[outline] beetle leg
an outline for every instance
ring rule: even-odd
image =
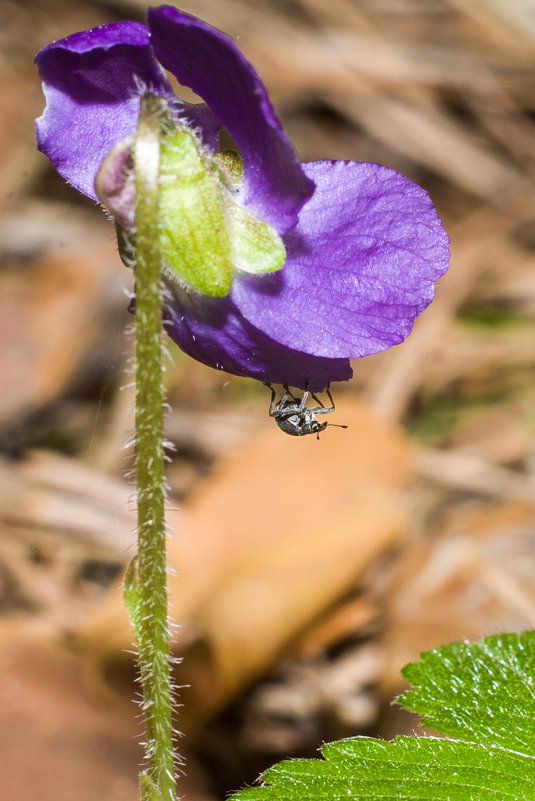
[[[288,396],[289,396],[293,399],[292,400],[298,403],[300,402],[300,398],[299,398],[293,394],[288,385],[289,384],[284,384],[283,387]]]
[[[335,404],[330,389],[330,383],[326,386],[326,390],[325,390],[331,404],[331,409],[330,407],[329,411],[334,411],[335,409]]]
[[[310,394],[313,399],[318,403],[320,407],[324,408],[324,405],[321,400],[315,394],[311,392]]]
[[[270,389],[271,391],[271,397],[269,409],[269,416],[274,417],[276,417],[277,412],[273,410],[273,404],[275,400],[276,396],[276,392],[272,385],[270,383],[264,382],[264,385]]]

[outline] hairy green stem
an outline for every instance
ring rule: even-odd
[[[163,409],[161,335],[162,330],[161,273],[158,215],[158,191],[162,100],[147,93],[141,100],[140,115],[134,150],[136,193],[136,432],[138,535],[138,552],[134,570],[138,575],[127,577],[126,593],[130,592],[129,610],[135,627],[139,654],[146,733],[146,773],[142,776],[141,789],[142,798],[174,801],[176,794],[174,767],[172,716],[172,692],[170,670],[167,611],[166,537],[164,511],[165,490],[164,481]]]

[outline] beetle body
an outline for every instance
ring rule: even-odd
[[[316,418],[315,414],[311,409],[305,409],[298,411],[280,411],[275,418],[277,424],[281,430],[290,435],[295,436],[301,436],[315,433],[318,434],[328,426],[326,422],[320,423]]]
[[[295,396],[287,385],[283,385],[285,393],[279,401],[275,402],[276,392],[270,384],[266,384],[272,392],[269,411],[269,415],[274,418],[280,429],[291,436],[303,436],[315,433],[319,440],[319,433],[329,425],[336,425],[318,421],[317,415],[331,413],[336,408],[328,386],[326,390],[331,406],[326,408],[316,395],[306,388],[301,398]],[[309,395],[315,400],[318,406],[310,407],[306,405]],[[347,426],[337,426],[345,428]]]

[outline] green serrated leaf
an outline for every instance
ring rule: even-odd
[[[450,736],[514,750],[535,757],[535,631],[521,634],[504,634],[492,636],[475,643],[456,643],[443,646],[423,654],[421,661],[409,665],[401,672],[414,687],[398,699],[401,704],[414,711],[423,714],[425,725]]]
[[[280,763],[263,774],[265,786],[241,791],[230,801],[323,801],[340,799],[358,801],[401,799],[407,800],[420,799],[458,801],[483,801],[513,799],[533,799],[535,795],[535,762],[529,757],[477,744],[436,738],[422,738],[400,737],[391,742],[361,737],[330,743],[321,750],[325,760],[291,760]]]
[[[416,686],[399,699],[406,706],[425,715],[426,724],[446,733],[466,737],[474,742],[427,737],[416,738],[398,737],[392,743],[362,736],[325,745],[322,750],[323,759],[288,760],[273,767],[262,776],[265,785],[241,791],[231,801],[369,801],[373,799],[415,801],[419,799],[454,801],[531,801],[535,800],[534,713],[535,633],[495,635],[477,643],[451,644],[423,654],[420,662],[409,665],[402,673]]]

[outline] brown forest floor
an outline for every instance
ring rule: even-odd
[[[406,344],[355,365],[355,380],[336,389],[338,421],[350,424],[349,430],[329,429],[319,442],[286,438],[267,417],[268,393],[262,386],[207,370],[173,350],[166,377],[171,408],[166,425],[175,452],[169,468],[170,495],[172,615],[178,624],[173,650],[184,659],[176,674],[184,707],[177,712],[189,768],[181,786],[190,801],[220,799],[284,755],[312,755],[322,741],[358,733],[386,735],[415,730],[417,723],[389,704],[402,688],[398,669],[422,650],[449,640],[535,627],[535,447],[535,16],[528,0],[184,0],[182,6],[235,36],[264,79],[301,159],[336,158],[382,162],[428,188],[452,238],[452,268]],[[0,769],[0,800],[134,801],[139,753],[129,624],[121,606],[120,577],[133,548],[132,486],[127,476],[132,467],[129,360],[133,342],[125,294],[132,280],[116,255],[112,228],[99,210],[65,186],[34,146],[33,121],[44,105],[32,56],[48,42],[80,29],[123,18],[143,18],[145,1],[0,0],[0,233]]]

